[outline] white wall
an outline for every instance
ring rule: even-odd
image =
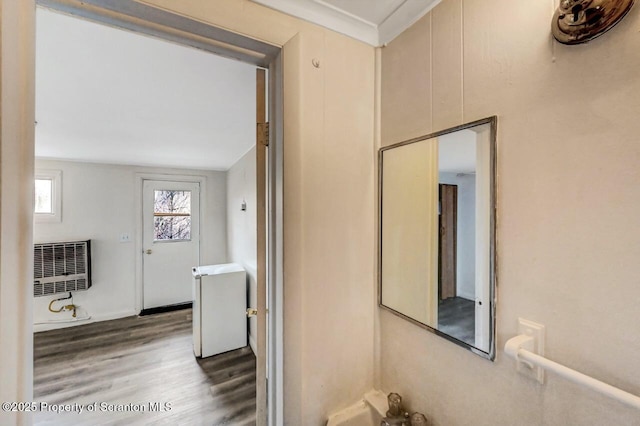
[[[58,223],[35,223],[34,242],[69,241],[91,239],[92,249],[92,286],[89,290],[74,292],[74,302],[82,308],[79,315],[86,311],[95,321],[137,314],[136,305],[136,229],[139,220],[136,216],[138,201],[136,197],[136,173],[153,173],[201,176],[206,177],[206,193],[201,191],[201,228],[200,247],[201,264],[224,263],[226,259],[226,172],[154,168],[46,160],[36,160],[36,168],[62,170],[62,221]],[[71,312],[55,314],[49,312],[47,308],[49,301],[62,295],[38,297],[34,299],[34,323],[70,318]],[[35,325],[35,330],[69,325],[65,323],[53,325]],[[119,238],[121,233],[129,233],[130,242],[120,243]]]
[[[254,146],[228,170],[227,175],[227,248],[228,252],[227,257],[228,261],[240,264],[244,267],[247,273],[248,306],[256,308],[257,298],[257,289],[256,285],[257,271],[257,251],[256,244],[257,240],[256,207],[256,150]],[[249,323],[249,342],[255,354],[257,350],[256,345],[257,317],[251,317]],[[246,211],[241,210],[242,201],[246,201]]]
[[[636,394],[640,394],[640,335],[638,327],[640,236],[640,119],[640,77],[640,8],[636,7],[612,30],[585,45],[567,46],[551,41],[550,28],[554,1],[445,0],[382,50],[382,144],[389,144],[492,115],[498,115],[498,154],[497,221],[498,251],[497,359],[493,363],[384,311],[379,313],[379,386],[405,395],[410,409],[426,412],[433,425],[638,425],[639,412],[549,374],[543,386],[517,374],[514,361],[505,357],[502,348],[506,340],[516,334],[518,316],[547,325],[546,356]]]
[[[457,232],[457,244],[456,248],[457,252],[456,266],[457,280],[457,295],[466,299],[475,300],[475,294],[475,211],[476,207],[475,202],[475,184],[476,182],[475,175],[465,175],[459,176],[455,173],[443,172],[439,174],[439,183],[457,185],[458,189]]]

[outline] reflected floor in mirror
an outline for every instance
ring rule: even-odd
[[[256,405],[256,359],[249,347],[202,359],[195,359],[192,347],[191,309],[139,317],[131,317],[50,331],[34,333],[34,400],[51,404],[81,404],[85,407],[96,402],[110,404],[102,410],[64,413],[36,412],[33,417],[35,425],[137,425],[162,424],[254,425]],[[134,410],[118,412],[118,406],[130,407]],[[151,408],[150,403],[161,403]]]
[[[438,316],[438,330],[439,330],[455,338],[471,345],[475,345],[475,302],[470,300],[459,297],[454,297],[439,301]]]

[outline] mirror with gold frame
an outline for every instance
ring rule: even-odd
[[[496,134],[497,118],[494,116],[381,148],[379,152],[379,306],[490,360],[495,358],[496,230]]]

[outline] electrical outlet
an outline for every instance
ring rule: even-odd
[[[131,241],[130,236],[128,233],[121,233],[120,235],[119,242],[124,243],[129,242]]]
[[[544,350],[545,326],[522,318],[518,318],[518,334],[529,336],[533,338],[532,346],[529,351],[541,356],[544,356]],[[522,362],[518,362],[517,371],[522,374],[537,380],[540,384],[544,383],[544,369],[536,366],[532,367],[521,361]]]

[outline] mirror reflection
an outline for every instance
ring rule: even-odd
[[[494,216],[495,146],[495,116],[486,119],[380,149],[380,305],[389,310],[490,359],[494,358],[494,258],[495,220]]]

